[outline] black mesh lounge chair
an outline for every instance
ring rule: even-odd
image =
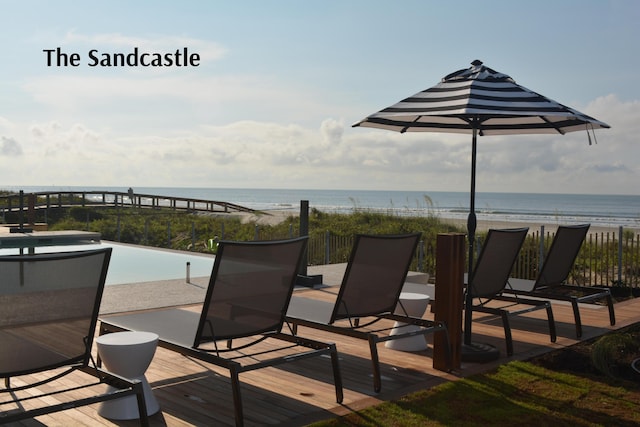
[[[337,402],[343,399],[342,384],[337,353],[335,345],[292,335],[282,332],[286,308],[290,300],[299,267],[307,242],[307,237],[280,241],[238,242],[220,241],[205,299],[199,312],[178,308],[171,308],[101,317],[100,334],[126,330],[137,330],[153,332],[159,335],[159,346],[179,353],[229,370],[232,388],[236,425],[243,425],[244,421],[239,378],[240,373],[282,364],[314,356],[331,355]]]
[[[0,257],[0,377],[4,378],[4,388],[0,387],[0,424],[21,420],[130,395],[137,395],[141,425],[149,425],[141,382],[127,380],[99,369],[91,356],[92,345],[97,323],[98,314],[112,248],[95,250],[63,253]],[[73,372],[88,372],[86,383],[74,377],[75,386],[69,386],[69,380],[61,378]],[[104,391],[108,388],[99,384],[107,384],[115,387],[113,392]],[[85,389],[80,395],[79,389]]]
[[[576,328],[576,334],[579,339],[582,335],[582,328],[579,303],[584,303],[605,300],[609,310],[610,324],[615,326],[615,316],[613,300],[609,288],[573,285],[566,283],[589,228],[588,224],[570,226],[559,226],[536,280],[510,279],[507,291],[516,295],[538,297],[553,300],[567,301],[571,303],[573,310]]]
[[[416,234],[386,236],[357,235],[335,303],[308,298],[293,296],[287,314],[287,321],[294,326],[294,333],[299,325],[315,328],[368,341],[373,367],[374,390],[378,393],[381,389],[381,377],[377,347],[378,343],[400,338],[439,331],[446,335],[448,342],[448,333],[443,323],[408,316],[398,300],[420,235]],[[407,332],[398,332],[390,337],[391,326],[375,324],[382,319],[386,319],[401,322],[407,325],[418,325],[423,329],[407,328]],[[393,314],[404,311],[405,314]]]
[[[552,309],[549,301],[533,299],[527,299],[517,296],[503,294],[512,269],[528,232],[528,228],[515,229],[489,230],[481,251],[467,286],[467,290],[473,299],[471,306],[465,306],[465,344],[470,344],[470,336],[472,316],[473,311],[482,312],[500,316],[504,326],[507,353],[510,357],[513,353],[513,345],[509,317],[546,308],[551,342],[556,342],[556,332]]]

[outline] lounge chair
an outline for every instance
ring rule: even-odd
[[[610,290],[606,288],[600,287],[573,285],[566,283],[589,228],[588,224],[569,226],[559,226],[536,280],[509,279],[507,292],[520,296],[529,296],[570,302],[572,306],[575,320],[576,332],[578,338],[582,337],[582,326],[579,308],[579,303],[584,303],[605,300],[608,306],[610,321],[610,325],[615,325],[615,316],[613,300]]]
[[[408,316],[399,299],[400,294],[420,235],[416,234],[386,236],[357,235],[335,303],[303,297],[294,296],[290,302],[286,320],[293,325],[295,334],[299,326],[305,326],[348,336],[368,341],[373,365],[374,392],[381,391],[381,375],[377,347],[378,343],[405,337],[440,332],[446,335],[448,342],[448,333],[444,323]],[[406,332],[396,329],[393,336],[389,334],[393,327],[389,323],[377,324],[383,319],[401,322],[407,326],[416,325],[423,328],[406,327]]]
[[[229,370],[233,397],[236,425],[241,426],[244,420],[239,377],[240,373],[282,364],[314,356],[331,356],[337,403],[343,400],[342,384],[337,352],[334,344],[316,341],[282,332],[286,308],[291,297],[297,274],[307,242],[307,237],[278,241],[240,242],[220,241],[205,299],[198,311],[180,308],[169,308],[100,317],[100,333],[134,330],[153,332],[159,335],[159,346],[179,353]]]
[[[470,294],[472,303],[465,305],[465,344],[471,344],[471,334],[472,312],[476,311],[496,315],[501,317],[505,334],[507,353],[510,357],[513,353],[513,345],[509,317],[522,314],[546,308],[551,342],[556,342],[556,332],[552,309],[549,301],[533,299],[527,299],[517,296],[504,295],[505,290],[511,271],[528,232],[528,228],[515,229],[489,230],[478,259],[468,282],[467,290]],[[469,301],[466,297],[465,301]]]
[[[0,424],[7,423],[136,394],[141,425],[147,426],[148,422],[142,383],[131,381],[99,369],[91,356],[99,309],[112,249],[106,249],[57,253],[0,257],[0,377],[4,378],[4,388],[0,388]],[[69,386],[69,380],[62,378],[73,372],[84,372],[92,376],[84,382],[74,377],[75,386]],[[100,384],[107,384],[115,388],[111,393]]]

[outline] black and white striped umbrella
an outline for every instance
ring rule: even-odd
[[[446,76],[438,84],[371,115],[351,126],[356,127],[370,127],[402,132],[424,132],[467,133],[472,134],[472,144],[470,210],[467,223],[469,246],[469,259],[468,272],[472,273],[476,224],[475,205],[475,188],[477,136],[490,135],[564,133],[583,130],[587,132],[588,140],[591,145],[591,132],[595,141],[594,129],[611,127],[604,123],[519,85],[509,76],[496,71],[475,60],[470,68],[457,71]],[[465,344],[470,344],[470,324],[465,326]]]
[[[568,132],[601,128],[609,128],[610,126],[587,115],[559,103],[517,84],[510,76],[495,71],[476,60],[470,68],[457,71],[445,77],[436,85],[369,116],[352,126],[372,127],[402,132],[418,132],[477,133],[483,135],[554,133],[564,134]]]

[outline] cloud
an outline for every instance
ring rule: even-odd
[[[616,163],[612,164],[596,164],[591,166],[590,168],[599,173],[620,172],[630,172],[629,168],[625,165],[621,163]]]
[[[20,181],[5,185],[91,185],[144,186],[393,189],[425,191],[467,191],[470,183],[471,146],[470,135],[423,133],[402,134],[375,129],[344,127],[344,118],[328,116],[316,117],[314,127],[292,121],[236,120],[221,124],[198,124],[187,128],[173,122],[152,126],[154,120],[168,120],[163,116],[146,113],[132,116],[132,122],[154,119],[148,129],[136,127],[123,132],[109,127],[97,127],[85,121],[54,120],[23,124],[3,120],[3,146],[10,150],[19,142],[23,155],[3,164],[4,175]],[[612,96],[596,100],[581,110],[612,124],[612,129],[595,131],[599,143],[589,146],[585,132],[556,135],[487,136],[479,138],[477,172],[477,191],[620,193],[638,194],[635,185],[640,174],[636,159],[640,158],[640,146],[635,143],[640,114],[637,102],[624,102]],[[37,170],[39,174],[24,174],[25,170]]]
[[[323,140],[330,146],[340,145],[344,132],[344,123],[340,121],[332,119],[325,119],[321,124],[321,132],[323,136]]]
[[[2,136],[0,139],[0,153],[2,156],[11,157],[21,156],[23,153],[22,148],[18,142],[15,139]]]

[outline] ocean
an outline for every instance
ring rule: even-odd
[[[228,202],[260,210],[289,210],[299,212],[300,201],[308,200],[310,208],[326,212],[349,213],[359,210],[365,210],[404,216],[424,216],[431,215],[443,218],[466,219],[469,208],[469,192],[348,190],[258,189],[152,187],[133,187],[135,193],[190,198]],[[590,223],[594,226],[640,228],[640,196],[632,195],[543,194],[523,193],[481,193],[476,193],[475,206],[478,220],[501,222],[525,222],[555,224]],[[50,186],[27,186],[23,187],[2,187],[3,190],[32,192],[37,191],[119,191],[126,192],[127,188],[112,187]]]

